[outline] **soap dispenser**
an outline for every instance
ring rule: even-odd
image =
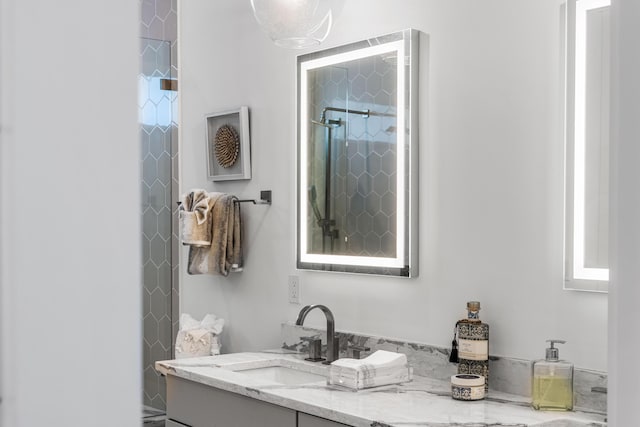
[[[550,342],[550,347],[546,349],[546,359],[534,361],[532,372],[532,405],[535,410],[542,410],[569,411],[573,409],[573,364],[559,359],[559,349],[554,347],[554,344],[564,344],[565,340],[557,340],[553,339],[546,342]]]

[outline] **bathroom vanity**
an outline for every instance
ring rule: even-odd
[[[168,395],[167,410],[168,416],[167,427],[198,426],[253,426],[276,427],[336,427],[346,425],[281,406],[269,403],[263,401],[174,376],[168,376],[167,381]]]
[[[541,412],[532,410],[526,397],[491,391],[485,400],[473,402],[454,401],[450,396],[450,386],[448,382],[415,375],[413,381],[400,385],[382,387],[354,392],[326,385],[327,366],[319,363],[306,362],[303,355],[285,350],[262,351],[156,362],[156,369],[167,377],[167,427],[195,427],[262,426],[266,427],[397,426],[496,425],[523,426],[606,426],[604,415],[581,412]]]

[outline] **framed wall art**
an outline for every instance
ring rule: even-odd
[[[251,163],[249,121],[249,110],[247,106],[243,106],[238,109],[216,113],[209,114],[205,117],[206,125],[207,179],[211,181],[240,180],[246,180],[251,178]]]

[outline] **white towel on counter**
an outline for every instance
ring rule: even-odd
[[[387,385],[397,384],[409,381],[412,379],[412,373],[410,367],[404,367],[401,369],[397,369],[392,373],[385,375],[379,375],[371,378],[357,377],[353,377],[331,373],[329,377],[329,384],[356,390]]]
[[[332,363],[329,370],[329,384],[342,386],[357,390],[359,389],[385,385],[395,384],[408,381],[412,379],[412,373],[407,363],[406,355],[388,351],[380,350],[363,359],[340,359]]]
[[[338,366],[333,366],[332,371],[341,376],[354,378],[355,379],[359,378],[364,379],[374,378],[384,376],[395,374],[396,372],[406,370],[406,364],[398,367],[380,368],[375,368],[368,366],[363,366],[360,368],[356,369]]]
[[[354,359],[346,358],[340,359],[332,363],[332,367],[340,368],[346,371],[357,372],[361,375],[368,377],[372,377],[378,374],[385,374],[399,367],[405,367],[407,364],[407,359],[405,354],[382,350],[378,350],[367,357],[362,359]]]

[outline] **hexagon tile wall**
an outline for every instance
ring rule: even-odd
[[[314,144],[316,154],[308,169],[313,170],[312,184],[316,186],[318,204],[324,209],[326,161],[331,162],[331,216],[340,235],[331,253],[355,256],[372,256],[395,257],[396,232],[395,228],[396,216],[396,132],[395,119],[397,107],[394,102],[397,98],[395,64],[386,62],[382,57],[374,61],[356,60],[316,73],[312,95],[312,109],[317,119],[325,107],[349,108],[349,110],[370,110],[376,114],[364,119],[356,115],[348,115],[338,112],[329,112],[329,118],[342,120],[344,124],[331,132],[331,141],[327,142],[327,132],[322,128],[314,129]],[[316,225],[314,218],[310,215],[308,228],[312,230],[311,243],[313,250],[318,253],[322,252],[322,229]],[[326,160],[323,149],[329,142],[332,146],[332,157]]]
[[[141,68],[139,76],[138,98],[142,168],[142,182],[143,306],[143,346],[144,406],[165,410],[166,394],[165,380],[154,369],[155,361],[173,358],[173,342],[178,324],[178,267],[176,227],[177,208],[172,201],[178,199],[178,177],[177,125],[173,119],[176,115],[176,92],[160,90],[160,79],[177,78],[176,55],[177,0],[139,0],[141,10],[140,41]]]

